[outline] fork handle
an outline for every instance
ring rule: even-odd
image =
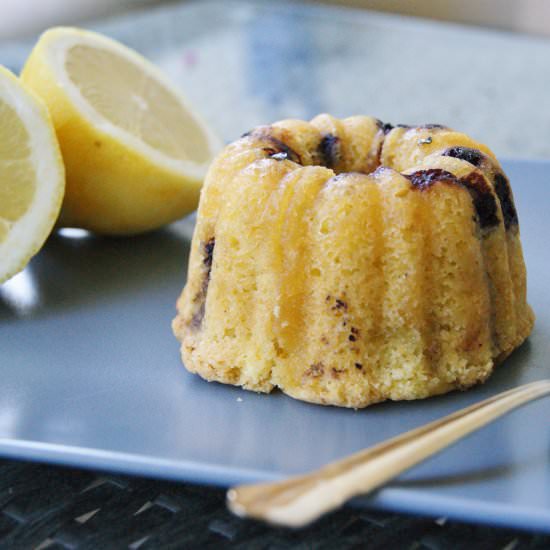
[[[351,498],[371,491],[467,435],[520,406],[550,394],[550,379],[530,383],[502,393],[460,410],[445,417],[410,431],[323,467],[315,472],[281,481],[239,486],[228,490],[227,499],[229,508],[239,516],[249,516],[276,524],[295,527],[306,525],[328,511],[334,510]]]

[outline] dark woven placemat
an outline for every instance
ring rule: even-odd
[[[469,549],[550,549],[550,536],[482,526],[471,526],[449,521],[350,509],[341,510],[326,517],[304,531],[274,528],[252,521],[241,520],[229,514],[224,505],[225,492],[221,489],[91,472],[39,464],[0,460],[0,548],[33,549],[100,549],[119,548],[144,549],[163,548],[354,549]]]

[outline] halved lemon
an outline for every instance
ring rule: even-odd
[[[179,90],[169,83],[157,68],[137,53],[115,41],[96,33],[70,28],[54,28],[44,33],[33,50],[22,72],[22,81],[44,100],[50,110],[61,148],[67,175],[67,187],[60,221],[61,225],[79,227],[106,234],[131,234],[154,229],[177,219],[196,208],[201,184],[210,161],[220,146],[218,139],[192,110]]]
[[[64,169],[54,129],[46,108],[38,98],[24,88],[17,78],[5,68],[0,67],[0,284],[22,269],[36,252],[42,247],[58,216],[64,194]]]

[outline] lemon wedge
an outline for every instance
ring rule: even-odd
[[[49,30],[40,37],[22,72],[22,81],[44,100],[50,110],[66,167],[67,187],[59,225],[79,227],[106,234],[132,234],[157,228],[181,217],[196,208],[204,175],[220,144],[212,132],[191,109],[179,90],[172,85],[155,66],[134,51],[111,39],[93,32],[61,27]]]
[[[19,80],[5,68],[0,67],[0,284],[21,270],[41,247],[52,229],[60,211],[64,190],[64,169],[53,125],[46,108],[41,101],[23,87]]]

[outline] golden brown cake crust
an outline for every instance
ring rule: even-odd
[[[516,211],[509,182],[490,149],[467,136],[440,125],[390,126],[366,115],[339,119],[323,114],[310,121],[287,120],[255,129],[227,147],[211,166],[202,191],[189,265],[188,281],[177,303],[178,314],[173,323],[186,369],[207,379],[267,393],[275,388],[304,401],[358,408],[388,399],[417,399],[465,388],[486,380],[496,366],[526,339],[532,328],[535,316],[526,301],[526,277]]]

